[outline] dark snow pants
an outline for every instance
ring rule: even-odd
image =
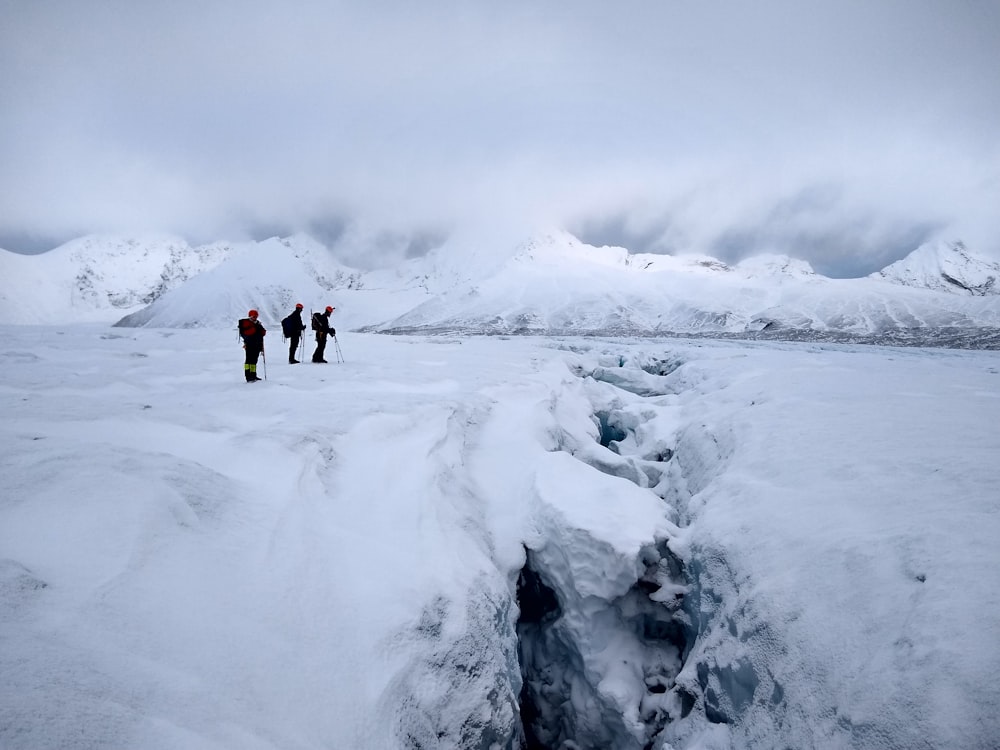
[[[248,343],[245,347],[246,356],[244,369],[247,382],[252,382],[259,379],[256,373],[258,360],[263,348]]]
[[[312,362],[325,362],[324,355],[327,338],[327,333],[323,331],[318,331],[316,334],[317,347],[312,357]]]

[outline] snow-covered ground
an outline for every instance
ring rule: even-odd
[[[993,352],[708,341],[523,338],[397,337],[340,333],[345,363],[285,365],[277,325],[271,328],[266,382],[246,384],[235,331],[140,329],[82,326],[0,328],[0,748],[29,748],[504,748],[521,743],[519,710],[531,717],[526,740],[541,748],[996,748],[1000,743],[1000,462],[1000,355]]]

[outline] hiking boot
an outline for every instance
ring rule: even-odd
[[[299,363],[299,360],[295,359],[290,359],[289,362],[289,364],[295,364]]]

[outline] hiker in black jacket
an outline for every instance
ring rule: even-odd
[[[248,313],[248,317],[239,321],[239,330],[244,346],[246,355],[244,369],[247,382],[255,382],[260,380],[256,373],[258,359],[264,347],[264,337],[267,331],[258,320],[258,311],[252,308]]]
[[[306,327],[302,320],[303,304],[297,303],[293,312],[282,321],[283,333],[289,340],[289,355],[288,360],[289,364],[295,364],[300,362],[294,357],[298,348],[302,332]]]
[[[324,357],[324,353],[328,334],[335,336],[336,332],[335,329],[330,327],[329,322],[330,315],[335,308],[328,305],[323,313],[317,312],[312,315],[312,327],[316,334],[317,347],[312,357],[312,363],[327,363]]]

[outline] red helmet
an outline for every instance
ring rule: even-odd
[[[253,309],[249,310],[248,315],[251,318],[257,318],[258,316],[258,312],[256,309]]]
[[[301,303],[297,303],[295,306],[296,309],[303,309],[303,304]]]
[[[325,312],[329,313],[333,311],[336,308],[329,306],[327,306]]]

